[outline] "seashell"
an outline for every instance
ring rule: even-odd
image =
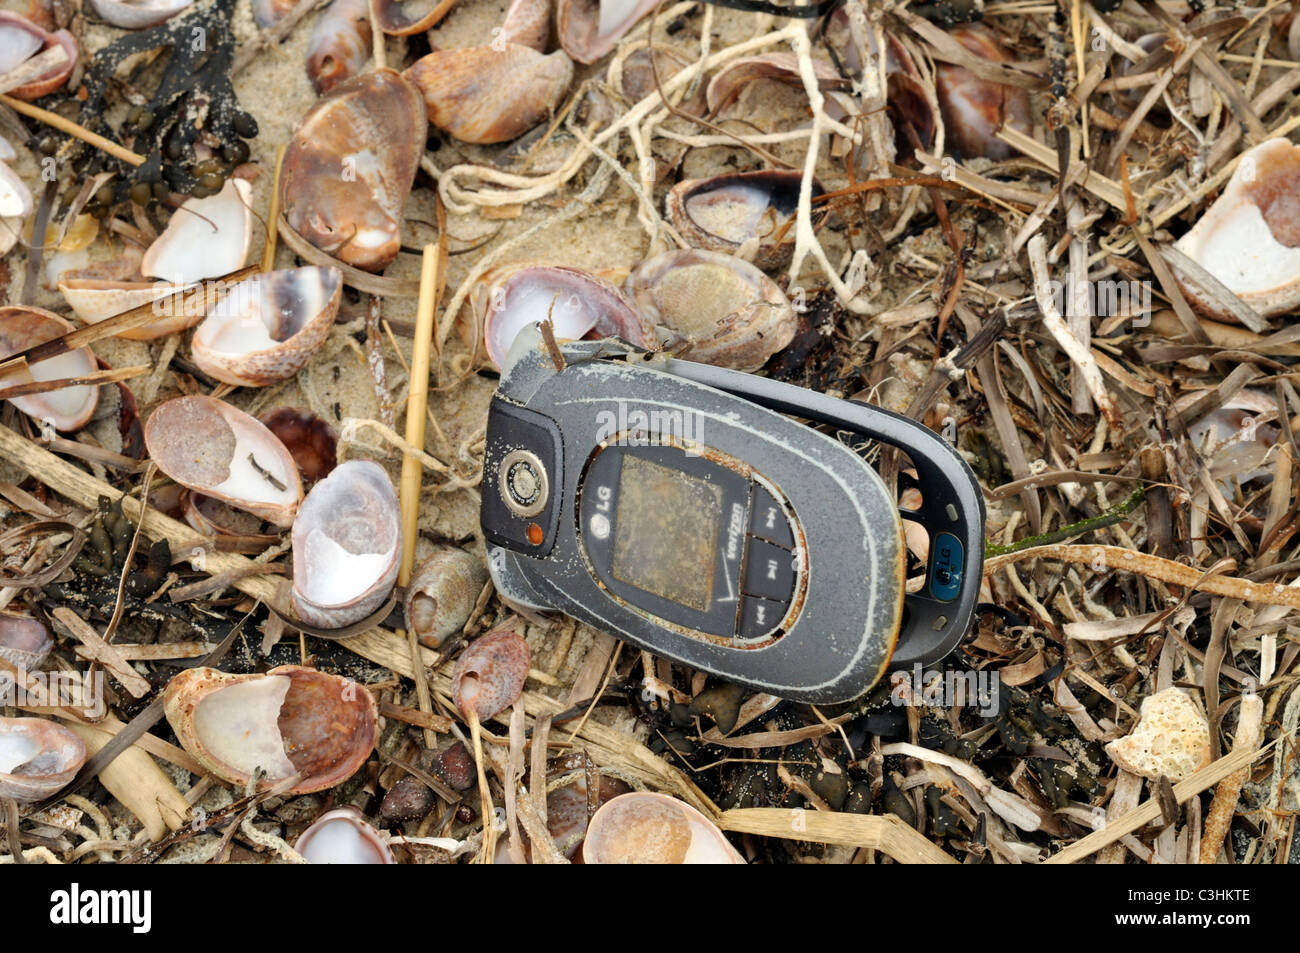
[[[51,33],[27,18],[12,12],[0,11],[0,74],[8,73],[39,53],[54,46],[61,46],[67,55],[64,62],[10,91],[9,95],[25,100],[37,99],[54,91],[65,83],[74,70],[79,52],[75,38],[65,29]]]
[[[252,0],[252,10],[256,23],[260,28],[265,29],[274,25],[284,18],[296,5],[295,0]]]
[[[633,792],[615,797],[597,810],[591,819],[583,846],[583,857],[586,864],[743,864],[744,860],[713,822],[697,810],[684,802],[664,794],[649,792]]]
[[[793,170],[759,170],[683,181],[672,189],[665,200],[666,212],[673,225],[694,247],[731,254],[749,240],[757,237],[760,243],[753,262],[760,270],[769,271],[787,266],[793,253],[793,220],[797,210],[802,174]],[[813,227],[817,226],[830,210],[823,206],[814,215]],[[814,197],[823,193],[821,186],[814,181],[811,188]]]
[[[53,646],[53,641],[46,626],[32,617],[9,612],[0,612],[0,657],[16,668],[29,672],[38,670]],[[0,684],[4,684],[5,673],[0,673]]]
[[[792,53],[777,52],[732,60],[715,74],[707,88],[707,101],[710,113],[716,114],[736,101],[745,87],[759,80],[771,80],[803,88],[803,82],[796,57]],[[819,61],[814,61],[814,72],[821,90],[849,88],[850,83],[829,65]]]
[[[454,6],[455,0],[376,0],[376,25],[387,35],[411,35],[425,31],[441,20]]]
[[[91,0],[92,6],[97,14],[112,25],[127,29],[142,29],[159,24],[188,8],[195,0]]]
[[[185,285],[205,279],[221,277],[239,269],[246,263],[252,236],[251,183],[232,176],[218,194],[204,198],[189,198],[174,212],[166,228],[144,253],[140,267],[144,277],[158,278],[176,285]]]
[[[486,351],[494,365],[501,368],[518,333],[529,324],[552,319],[556,339],[620,337],[640,347],[650,347],[655,341],[652,325],[637,313],[618,289],[597,276],[573,268],[522,263],[500,267],[488,272],[475,290],[475,308],[483,317]]]
[[[381,607],[395,586],[402,548],[402,532],[398,500],[387,472],[373,461],[351,460],[341,464],[312,488],[300,509],[292,531],[292,556],[294,573],[292,598],[295,611],[305,622],[324,628],[337,628],[357,622]]]
[[[551,116],[567,91],[573,77],[573,62],[561,50],[547,55],[527,46],[505,43],[498,48],[489,46],[434,51],[416,62],[403,74],[421,90],[430,122],[463,142],[489,144],[512,140]]]
[[[477,638],[459,657],[453,672],[452,689],[453,699],[460,711],[468,717],[472,713],[485,722],[512,705],[520,696],[528,676],[531,658],[527,643],[521,636],[509,629],[499,629]]]
[[[514,44],[532,48],[544,53],[550,34],[551,10],[550,0],[513,0],[508,8],[498,31],[494,31],[494,42],[498,47],[503,44]]]
[[[258,418],[288,449],[305,481],[314,482],[326,476],[336,467],[338,435],[327,422],[313,413],[293,408],[278,408],[262,415]]]
[[[328,337],[341,301],[342,277],[337,268],[310,266],[259,274],[236,285],[212,307],[192,338],[192,355],[198,367],[213,378],[231,384],[258,387],[288,379],[304,367]]]
[[[207,536],[229,535],[248,536],[261,534],[263,520],[256,515],[240,510],[217,499],[182,488],[184,495],[180,500],[181,514],[187,524]]]
[[[36,802],[55,794],[70,783],[87,758],[86,746],[76,734],[59,724],[45,719],[0,717],[0,798],[12,798],[20,802]]]
[[[621,38],[656,6],[656,0],[558,0],[557,24],[561,46],[572,59],[582,64],[590,64],[607,54]]]
[[[427,124],[421,92],[396,72],[386,69],[372,71],[338,84],[306,113],[287,146],[280,186],[283,212],[289,225],[312,245],[352,266],[377,273],[398,255],[403,211],[426,140]]]
[[[1139,719],[1131,733],[1105,745],[1106,754],[1122,769],[1153,781],[1165,776],[1174,781],[1182,780],[1210,763],[1211,751],[1209,725],[1205,715],[1191,698],[1180,688],[1169,688],[1143,699]]]
[[[632,104],[638,103],[656,91],[655,72],[657,68],[660,84],[664,83],[681,70],[692,65],[694,60],[672,48],[655,45],[652,52],[649,46],[640,47],[629,54],[621,61],[621,75],[617,79],[616,85]],[[706,89],[702,84],[693,95],[677,104],[677,109],[688,115],[704,115],[707,110]]]
[[[89,423],[98,403],[99,386],[92,385],[75,385],[44,393],[8,398],[13,405],[37,421],[48,421],[55,429],[65,432],[75,431]],[[53,312],[30,306],[0,307],[0,359],[39,344],[58,338],[75,330],[72,324]],[[98,370],[96,358],[87,346],[31,364],[7,381],[13,384],[81,377]]]
[[[476,556],[456,547],[447,546],[439,548],[417,568],[407,587],[404,604],[407,628],[415,632],[421,644],[437,650],[449,636],[461,632],[471,615],[488,577],[487,570]]]
[[[22,219],[31,214],[33,207],[33,198],[30,191],[22,180],[8,165],[0,161],[0,217]]]
[[[378,740],[378,711],[372,695],[354,681],[300,666],[286,664],[262,674],[231,675],[208,667],[188,669],[174,676],[164,692],[164,711],[182,747],[212,774],[231,785],[245,786],[259,767],[266,772],[261,788],[266,789],[300,772],[304,776],[284,793],[291,795],[310,793],[333,787],[352,776],[366,761]]]
[[[1261,315],[1275,315],[1293,311],[1300,302],[1300,147],[1277,137],[1245,151],[1221,195],[1174,245]],[[1191,277],[1172,264],[1175,275],[1194,305],[1209,316],[1237,323],[1236,315],[1222,309]]]
[[[588,827],[588,793],[586,773],[580,773],[583,766],[580,759],[573,759],[577,763],[570,763],[570,759],[558,759],[557,770],[571,769],[578,775],[571,781],[547,793],[547,829],[558,850],[572,860],[580,849]],[[632,790],[626,782],[602,772],[599,777],[598,795],[595,800],[597,808],[619,796],[628,793]]]
[[[334,0],[316,20],[307,47],[307,73],[318,95],[326,93],[339,83],[360,74],[371,54],[373,34],[369,14],[368,0]]]
[[[798,318],[791,304],[775,283],[756,267],[737,258],[709,251],[686,250],[666,253],[645,261],[629,275],[624,287],[634,305],[644,318],[667,329],[681,340],[672,346],[681,357],[742,370],[756,370],[793,340]]]
[[[302,498],[302,487],[294,461],[285,446],[260,422],[221,400],[202,395],[174,398],[158,406],[145,424],[145,442],[149,455],[165,474],[193,491],[213,497],[282,527],[292,525]]]
[[[100,278],[69,277],[74,271],[65,271],[58,284],[59,290],[80,319],[87,324],[97,323],[136,307],[174,294],[181,287],[165,282],[131,281],[113,281]],[[142,341],[155,339],[188,329],[203,319],[206,300],[203,294],[185,295],[179,307],[158,308],[159,318],[144,325],[118,334],[121,339]]]
[[[996,132],[1005,125],[1028,134],[1031,130],[1028,93],[1022,88],[1007,86],[983,79],[961,66],[943,63],[938,65],[935,80],[937,96],[949,141],[966,159],[981,156],[997,161],[1009,159],[1015,150],[996,137]],[[1000,63],[1009,62],[1012,58],[992,31],[981,24],[969,24],[952,29],[949,34],[971,53],[983,59]]]
[[[346,807],[325,812],[299,836],[294,849],[312,864],[396,864],[395,859],[384,836],[364,819],[356,808]]]

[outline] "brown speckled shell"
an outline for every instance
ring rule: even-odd
[[[374,699],[365,688],[347,679],[300,666],[286,665],[261,674],[231,675],[209,667],[185,670],[173,678],[164,693],[165,714],[183,748],[215,776],[228,783],[241,786],[250,780],[247,774],[212,757],[197,736],[194,717],[201,703],[214,693],[232,685],[271,676],[287,676],[291,683],[277,719],[289,761],[305,776],[286,793],[293,795],[311,793],[333,787],[350,777],[363,765],[378,741],[378,711]],[[266,778],[262,787],[272,787],[278,779]]]

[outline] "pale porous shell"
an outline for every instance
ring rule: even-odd
[[[547,55],[529,46],[509,43],[493,46],[439,50],[424,56],[403,74],[421,90],[430,122],[461,141],[482,144],[498,143],[513,139],[550,117],[565,94],[573,78],[573,63],[561,50]]]
[[[91,0],[92,5],[99,16],[115,26],[130,29],[142,29],[159,24],[183,11],[193,4],[195,0]]]
[[[252,186],[243,179],[229,178],[220,193],[204,198],[189,198],[174,212],[166,228],[144,253],[140,269],[144,276],[184,286],[203,279],[222,277],[243,267],[247,260],[252,234],[253,217],[250,205]]]
[[[683,358],[743,370],[755,370],[792,341],[797,325],[797,315],[782,291],[755,266],[730,256],[703,250],[673,251],[648,260],[630,274],[624,287],[641,316],[670,332],[669,347]]]
[[[300,122],[286,150],[280,187],[283,213],[289,225],[315,247],[356,268],[378,273],[398,256],[403,211],[426,140],[427,126],[424,101],[418,89],[394,70],[373,70],[339,84],[317,101]]]
[[[303,795],[335,786],[353,775],[369,757],[378,739],[378,711],[372,695],[352,680],[289,664],[261,674],[231,675],[209,667],[184,670],[172,679],[164,694],[165,714],[183,748],[211,773],[228,784],[245,786],[258,767],[267,772],[260,788],[268,788],[298,773],[305,775],[285,793]]]
[[[55,794],[70,783],[87,758],[87,750],[80,738],[62,725],[44,719],[0,717],[0,798],[12,798],[21,802],[36,802]]]
[[[421,644],[436,649],[450,636],[459,633],[464,627],[488,578],[487,569],[479,558],[457,547],[445,546],[439,548],[417,567],[406,590],[404,609],[408,629],[414,631]]]
[[[373,34],[369,13],[368,0],[334,0],[316,20],[307,48],[307,72],[317,94],[326,93],[340,83],[360,74],[371,54]]]
[[[803,175],[795,170],[760,170],[726,174],[681,182],[670,191],[665,201],[665,210],[674,227],[694,247],[725,253],[737,252],[747,241],[757,240],[758,246],[753,261],[756,267],[768,272],[783,267],[791,260],[794,243],[794,222]],[[825,216],[827,209],[824,205],[814,216],[814,228]],[[822,194],[821,186],[814,182],[812,188],[813,197]]]
[[[1261,315],[1276,315],[1294,310],[1300,303],[1300,148],[1282,137],[1269,140],[1243,153],[1224,191],[1175,246]],[[1211,296],[1174,264],[1174,273],[1194,306],[1218,319],[1236,322],[1235,315],[1218,307]]]
[[[963,67],[947,63],[938,65],[935,85],[949,143],[958,149],[964,158],[984,157],[1000,161],[1011,157],[1016,150],[996,137],[997,130],[1006,126],[1027,134],[1031,131],[1029,98],[1025,89],[996,83],[979,77]],[[968,24],[950,31],[950,35],[971,53],[982,59],[1002,63],[1012,59],[993,32],[981,24]]]
[[[655,342],[653,328],[632,306],[622,292],[602,278],[573,268],[524,262],[499,267],[487,273],[474,290],[474,306],[482,318],[487,354],[494,365],[501,368],[518,333],[529,324],[551,320],[556,340],[577,340],[586,337],[619,337],[641,347],[648,347]]]
[[[202,395],[175,398],[158,406],[146,422],[144,434],[149,455],[164,473],[189,489],[215,498],[281,526],[291,526],[302,498],[302,487],[295,462],[283,444],[260,421],[222,401]]]
[[[385,865],[397,863],[386,840],[377,829],[366,821],[359,811],[350,806],[325,812],[300,836],[294,846],[296,851],[313,864]]]
[[[301,620],[323,628],[339,628],[358,621],[382,607],[396,583],[402,549],[402,532],[399,504],[388,474],[373,461],[353,460],[341,464],[312,488],[300,509],[292,530],[293,606]]]
[[[1120,768],[1153,781],[1165,776],[1174,781],[1182,780],[1210,763],[1211,755],[1209,726],[1206,717],[1186,692],[1177,688],[1168,688],[1143,700],[1137,725],[1129,735],[1106,744],[1105,751]]]
[[[657,0],[558,0],[557,13],[557,25],[561,44],[566,53],[579,63],[590,64],[607,54],[621,38],[656,6]]]
[[[583,857],[586,864],[743,864],[744,860],[716,826],[698,810],[675,798],[654,792],[633,792],[613,798],[597,810],[591,819],[583,846]]]
[[[306,365],[330,334],[341,301],[342,277],[337,268],[312,266],[263,273],[236,285],[210,310],[192,338],[192,356],[201,370],[220,381],[236,385],[260,387],[290,378]]]
[[[37,421],[49,421],[58,431],[71,432],[79,429],[89,422],[98,403],[99,386],[92,385],[77,385],[39,394],[9,398],[10,403]],[[40,308],[25,306],[0,307],[0,359],[39,344],[58,338],[75,330],[73,325],[58,315]],[[11,379],[10,384],[80,377],[93,373],[98,369],[96,358],[87,346],[30,365]]]

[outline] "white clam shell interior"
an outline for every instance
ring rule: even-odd
[[[274,348],[300,331],[310,319],[324,310],[341,279],[337,269],[310,266],[257,276],[239,283],[212,308],[195,332],[194,341],[213,352],[234,357]]]
[[[285,752],[283,739],[276,721],[292,683],[289,677],[280,675],[239,682],[221,688],[209,694],[198,704],[194,717],[195,733],[209,755],[246,775],[261,767],[271,779],[288,777],[296,771]]]
[[[12,774],[16,769],[29,763],[41,753],[41,746],[35,738],[23,732],[13,731],[9,732],[0,732],[0,774]]]
[[[379,832],[350,809],[345,808],[325,813],[301,835],[295,848],[310,864],[376,865],[394,863],[392,855]]]
[[[182,284],[225,275],[242,267],[245,263],[251,238],[252,217],[250,206],[252,186],[244,180],[232,178],[227,181],[220,193],[204,198],[191,198],[176,210],[164,231],[145,252],[140,269],[145,276]]]

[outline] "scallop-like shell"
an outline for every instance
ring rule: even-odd
[[[583,846],[583,857],[586,864],[743,864],[744,860],[713,822],[697,810],[684,802],[664,794],[649,792],[631,792],[614,798],[598,809],[591,819]]]
[[[353,775],[366,761],[378,740],[378,710],[371,694],[349,679],[290,664],[261,674],[232,675],[207,667],[184,670],[172,679],[164,694],[164,712],[184,749],[215,776],[232,785],[244,786],[258,767],[266,772],[261,788],[270,787],[300,772],[304,776],[285,793],[296,795],[332,788]]]
[[[38,421],[49,421],[55,429],[65,432],[75,431],[89,423],[98,403],[99,386],[92,385],[76,385],[45,393],[9,398],[14,406]],[[72,324],[53,312],[30,306],[0,307],[0,359],[39,344],[58,338],[75,330]],[[81,377],[94,373],[98,368],[97,360],[87,346],[31,364],[12,378],[9,383],[23,383]]]
[[[511,706],[520,697],[529,672],[531,657],[527,642],[517,633],[508,629],[499,629],[477,638],[458,658],[453,674],[452,696],[459,709],[468,716],[472,711],[482,723]]]
[[[351,460],[337,466],[330,475],[316,484],[302,504],[292,530],[293,587],[292,596],[295,611],[305,622],[324,628],[339,628],[360,620],[381,607],[396,583],[402,547],[402,531],[398,501],[389,475],[373,461]]]
[[[234,286],[208,313],[193,335],[192,346],[193,361],[207,374],[228,384],[259,387],[285,380],[303,368],[329,336],[341,301],[342,277],[337,268],[310,266],[259,274]]]
[[[525,263],[518,263],[494,269],[485,275],[475,290],[474,306],[482,316],[486,350],[495,367],[503,368],[511,346],[520,331],[529,324],[551,319],[556,339],[578,340],[587,337],[619,337],[641,347],[650,347],[655,341],[652,325],[642,318],[618,289],[599,277],[573,268]]]
[[[141,263],[142,275],[184,286],[208,278],[222,277],[243,267],[247,259],[252,236],[251,185],[245,180],[231,177],[217,195],[186,200],[173,214],[166,228],[144,253]]]
[[[299,836],[294,849],[311,864],[345,864],[354,865],[395,864],[396,861],[386,840],[378,830],[366,821],[359,811],[349,806],[325,812]]]
[[[56,793],[70,783],[87,758],[87,750],[80,738],[68,729],[54,722],[37,718],[16,718],[0,717],[0,798],[12,798],[21,802],[39,801]]]
[[[97,323],[152,301],[157,301],[183,289],[167,282],[119,281],[88,277],[69,277],[76,272],[65,272],[58,284],[59,290],[80,319],[87,324]],[[183,297],[177,306],[158,304],[159,318],[144,325],[115,335],[123,339],[140,341],[151,340],[185,330],[200,322],[205,314],[206,296],[196,291]]]
[[[195,0],[90,0],[95,11],[103,19],[115,26],[128,29],[142,29],[159,24],[183,11],[193,4]]]
[[[506,43],[497,48],[490,46],[441,50],[430,53],[415,63],[403,74],[421,90],[430,122],[461,141],[483,144],[499,143],[513,139],[550,117],[566,93],[573,77],[573,62],[561,50],[547,55],[525,45]]]
[[[607,54],[621,38],[656,6],[657,0],[559,0],[557,10],[557,23],[561,45],[570,57],[579,63],[590,64]]]
[[[784,267],[792,257],[794,242],[794,222],[803,175],[796,170],[758,170],[683,181],[670,191],[665,201],[666,212],[674,227],[695,247],[732,254],[748,240],[758,238],[759,244],[753,263],[765,272]],[[814,216],[814,227],[829,211],[823,206]],[[811,190],[814,197],[823,193],[821,186],[814,182]]]
[[[680,340],[669,344],[680,356],[694,360],[742,370],[756,370],[793,340],[798,318],[788,299],[774,282],[753,265],[730,256],[703,250],[674,251],[647,260],[630,274],[624,287],[642,317],[665,328]]]
[[[280,187],[283,212],[288,224],[312,245],[352,266],[372,272],[382,271],[399,253],[402,215],[426,140],[425,104],[418,89],[394,70],[373,70],[339,84],[317,101],[300,122],[286,150]]]
[[[25,671],[36,671],[53,648],[53,641],[45,625],[32,617],[9,612],[0,612],[0,656],[15,667]],[[5,676],[0,673],[0,680]]]
[[[373,33],[369,15],[368,0],[334,0],[316,20],[307,47],[307,72],[318,95],[326,93],[341,82],[360,74],[371,54]]]
[[[144,438],[150,457],[165,474],[189,489],[215,498],[281,526],[292,525],[303,495],[297,467],[287,449],[261,422],[227,403],[205,395],[178,397],[157,406],[146,423]]]
[[[439,548],[416,569],[406,590],[404,609],[408,629],[414,631],[422,645],[435,649],[439,648],[448,637],[462,631],[489,576],[486,568],[476,556],[456,547],[446,546]]]
[[[325,420],[313,413],[295,408],[281,407],[263,414],[258,419],[282,441],[292,456],[303,479],[308,482],[314,482],[328,475],[337,466],[337,433]]]
[[[1262,316],[1292,312],[1300,303],[1300,148],[1282,137],[1269,140],[1243,153],[1224,191],[1185,235],[1174,245]],[[1174,273],[1196,308],[1221,320],[1238,321],[1233,314],[1218,307],[1210,296],[1174,264]]]
[[[961,66],[944,63],[936,68],[935,86],[948,140],[966,158],[983,156],[996,161],[1006,160],[1014,154],[1013,148],[996,137],[997,132],[1005,125],[1027,134],[1031,131],[1029,98],[1026,89],[996,83],[982,78]],[[1011,57],[993,32],[983,24],[960,25],[949,34],[970,52],[982,59],[1000,63],[1011,61]]]

